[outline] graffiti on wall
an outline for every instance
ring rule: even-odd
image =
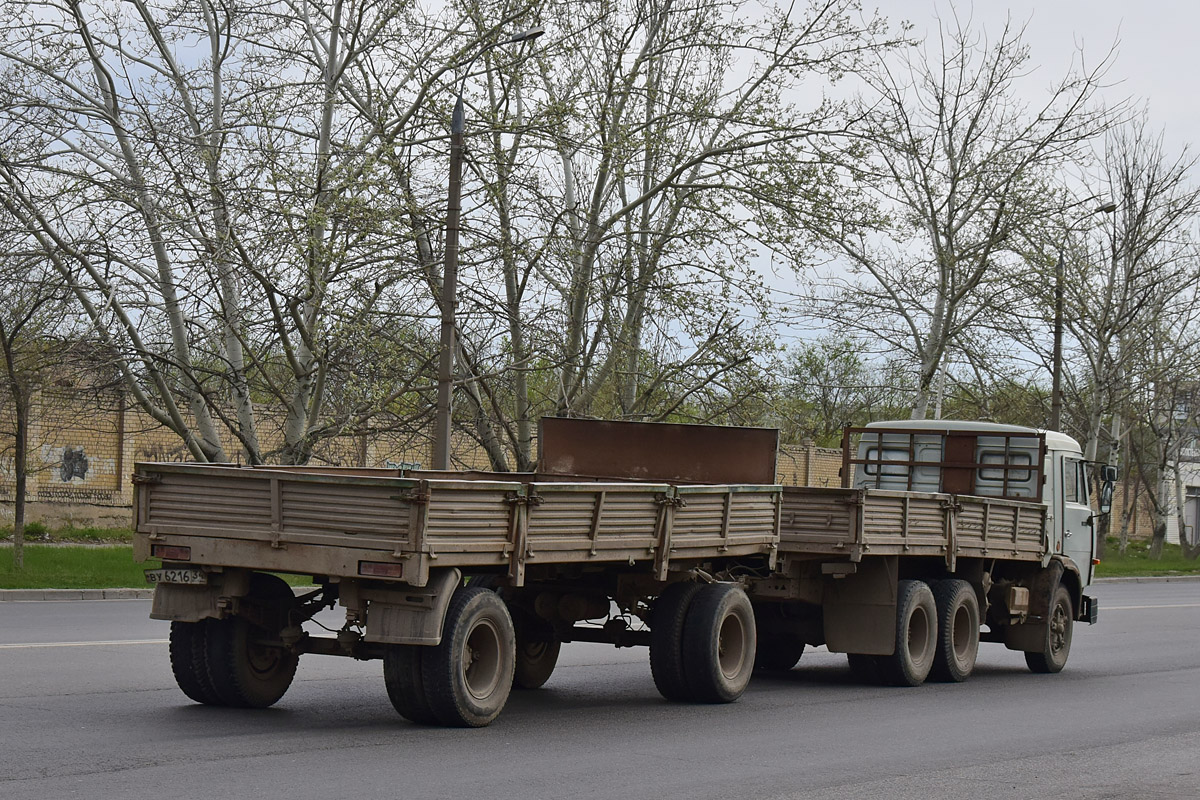
[[[114,458],[103,458],[89,457],[83,445],[73,445],[62,447],[43,445],[40,452],[42,462],[50,468],[52,479],[64,484],[75,484],[84,483],[97,476],[112,476],[116,474],[116,467]]]
[[[72,481],[76,477],[86,481],[89,462],[83,447],[75,447],[69,446],[64,448],[59,471],[61,479],[64,483]]]
[[[98,489],[73,486],[48,486],[37,488],[37,501],[42,502],[89,502],[109,504],[115,504],[120,498],[115,490],[107,489]]]
[[[184,462],[193,460],[191,455],[183,443],[172,446],[167,446],[160,443],[153,443],[138,447],[136,453],[136,461],[165,462]]]

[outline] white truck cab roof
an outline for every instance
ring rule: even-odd
[[[1044,434],[1047,449],[1082,454],[1082,448],[1075,439],[1061,432],[1039,429],[1031,427],[990,422],[951,420],[910,420],[883,421],[870,423],[865,428],[891,428],[938,431],[977,431],[1003,433],[1015,433]]]

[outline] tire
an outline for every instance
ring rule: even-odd
[[[177,684],[187,697],[198,703],[209,705],[220,705],[220,700],[208,675],[206,652],[206,632],[208,620],[202,620],[197,622],[185,622],[173,621],[170,628],[169,641],[169,655],[171,667]]]
[[[780,672],[787,672],[794,668],[799,661],[805,649],[805,643],[797,638],[778,635],[766,636],[759,632],[757,637],[754,670],[761,673]]]
[[[425,694],[433,714],[442,725],[456,727],[483,727],[493,721],[501,712],[511,692],[515,669],[515,633],[511,617],[504,603],[495,592],[484,588],[467,586],[456,590],[447,610],[440,644],[426,649],[421,655],[421,671]]]
[[[873,655],[853,653],[847,653],[848,665],[854,682],[870,685],[879,685],[882,681],[877,657]]]
[[[683,633],[688,611],[701,586],[691,582],[681,582],[669,585],[655,602],[650,621],[651,629],[650,660],[652,675],[657,689],[664,699],[674,701],[684,701],[692,699],[684,670]]]
[[[438,719],[429,703],[422,676],[422,656],[430,648],[414,645],[390,645],[385,650],[383,667],[385,684],[389,698],[397,712],[406,719],[418,724],[431,725],[438,723]]]
[[[1025,652],[1025,659],[1029,668],[1033,673],[1049,674],[1058,673],[1065,667],[1069,654],[1073,632],[1074,611],[1073,604],[1069,591],[1060,583],[1053,594],[1044,645],[1042,652]]]
[[[554,670],[560,653],[561,643],[553,639],[526,639],[518,634],[517,641],[513,687],[522,690],[532,690],[540,688],[548,681]]]
[[[206,641],[206,658],[209,678],[221,704],[233,707],[266,708],[278,701],[291,685],[298,663],[298,655],[286,648],[260,644],[258,640],[279,635],[279,630],[264,630],[243,617],[236,616],[220,620],[208,620]],[[278,577],[261,573],[251,575],[250,598],[279,611],[281,630],[286,608],[294,603],[294,594],[289,586]]]
[[[933,594],[928,584],[917,580],[900,580],[898,586],[895,650],[891,656],[876,656],[881,678],[885,684],[896,686],[918,686],[926,680],[934,663],[938,640],[937,609]]]
[[[805,649],[805,642],[793,633],[781,627],[786,621],[780,605],[775,603],[765,604],[754,605],[757,640],[754,670],[759,673],[785,672],[791,670],[799,661]]]
[[[466,583],[469,587],[484,588],[493,591],[498,591],[500,587],[500,576],[493,574],[475,574],[467,576]]]
[[[956,579],[936,581],[931,585],[937,609],[937,644],[930,679],[942,682],[963,682],[973,673],[978,653],[980,628],[980,615],[978,599],[973,587],[967,581]]]
[[[745,690],[753,672],[756,647],[756,629],[753,608],[745,592],[738,586],[730,584],[710,584],[701,588],[692,601],[683,629],[683,650],[686,678],[692,699],[708,703],[728,703],[737,700]]]

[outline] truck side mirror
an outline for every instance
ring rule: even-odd
[[[1102,484],[1098,504],[1100,514],[1105,515],[1110,514],[1113,498],[1114,486],[1114,482],[1106,482]]]
[[[1114,486],[1118,476],[1118,471],[1116,466],[1112,465],[1100,465],[1100,495],[1098,503],[1100,513],[1105,515],[1111,512],[1112,501],[1114,492]]]

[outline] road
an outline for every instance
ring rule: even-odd
[[[175,687],[166,660],[167,624],[147,619],[148,601],[0,603],[0,798],[74,798],[332,798],[721,798],[795,799],[908,798],[1196,798],[1200,792],[1200,583],[1108,584],[1093,588],[1102,606],[1100,625],[1078,627],[1068,669],[1055,677],[1029,674],[1020,654],[984,644],[976,674],[967,683],[902,689],[855,685],[841,656],[816,650],[787,676],[755,680],[740,702],[725,707],[665,703],[654,690],[645,650],[581,644],[565,645],[559,669],[543,690],[515,694],[499,720],[486,730],[447,730],[416,727],[397,716],[388,703],[378,663],[313,656],[303,658],[295,685],[276,707],[260,712],[191,705]]]

